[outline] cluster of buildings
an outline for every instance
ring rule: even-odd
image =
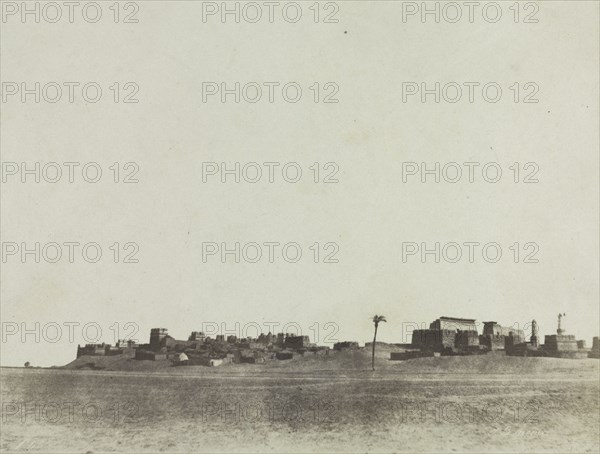
[[[275,335],[262,333],[256,338],[218,335],[213,339],[198,331],[192,332],[187,340],[178,340],[170,336],[166,328],[152,328],[148,344],[138,344],[132,341],[120,341],[114,346],[107,344],[88,344],[77,348],[77,356],[101,356],[122,355],[137,360],[170,361],[176,365],[194,365],[217,366],[229,363],[262,363],[272,360],[289,360],[299,356],[316,355],[327,355],[341,351],[362,349],[356,341],[337,342],[332,349],[311,343],[308,336],[279,333]],[[559,314],[557,334],[545,335],[544,343],[540,344],[537,322],[533,320],[531,326],[531,335],[527,341],[523,330],[502,326],[494,321],[484,322],[482,335],[478,333],[476,320],[443,316],[432,322],[428,329],[414,330],[410,344],[393,344],[395,352],[391,352],[390,360],[403,360],[421,357],[447,355],[474,355],[497,351],[513,356],[537,356],[567,358],[600,358],[600,343],[598,337],[594,337],[592,348],[586,348],[584,340],[576,340],[574,335],[566,334],[562,326],[564,314]]]
[[[191,333],[187,340],[178,340],[169,335],[167,328],[153,328],[150,333],[149,344],[140,344],[130,341],[120,341],[114,346],[107,344],[88,344],[84,346],[78,346],[77,357],[85,355],[98,356],[124,355],[137,360],[150,360],[155,361],[168,360],[177,365],[194,365],[217,366],[229,363],[263,363],[270,360],[288,360],[298,356],[315,355],[326,355],[330,353],[329,347],[319,346],[310,342],[309,336],[296,335],[280,333],[274,335],[270,333],[266,334],[261,333],[258,338],[240,338],[232,336],[217,335],[214,339],[201,332],[195,331]]]
[[[415,330],[412,334],[412,342],[408,344],[396,344],[400,351],[391,353],[391,360],[402,360],[425,356],[485,354],[491,351],[499,351],[512,356],[537,356],[567,358],[600,358],[600,348],[599,337],[594,337],[592,349],[586,348],[584,340],[576,340],[575,336],[566,334],[562,327],[564,314],[559,314],[557,334],[545,335],[544,344],[540,343],[537,321],[533,320],[531,324],[531,335],[528,341],[523,330],[502,326],[494,321],[484,322],[482,335],[478,333],[477,324],[475,319],[448,317],[443,316],[432,322],[428,329]]]

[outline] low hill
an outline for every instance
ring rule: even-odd
[[[290,360],[274,360],[261,364],[230,364],[217,367],[193,366],[174,367],[170,361],[139,361],[121,356],[82,356],[62,368],[74,370],[95,370],[151,373],[156,372],[164,372],[180,374],[239,374],[268,372],[301,374],[318,372],[328,374],[355,372],[371,373],[371,353],[365,349],[356,351],[345,351],[323,356],[314,356],[296,357]],[[600,369],[598,360],[588,359],[573,360],[569,359],[528,357],[515,357],[493,354],[470,356],[454,356],[419,358],[405,361],[389,361],[389,351],[376,357],[375,365],[378,373],[411,374],[516,374],[525,376],[578,374],[593,371],[597,373]]]
[[[107,356],[93,356],[83,355],[61,368],[76,370],[97,370],[120,371],[132,371],[149,372],[165,370],[172,367],[170,361],[137,361],[132,358],[123,355]]]

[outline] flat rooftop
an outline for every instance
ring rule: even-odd
[[[473,323],[477,320],[475,319],[471,319],[463,318],[451,317],[443,316],[438,319],[440,320],[448,320],[465,322],[469,322]]]

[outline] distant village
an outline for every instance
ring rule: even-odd
[[[261,334],[256,338],[218,335],[213,339],[202,332],[193,331],[187,340],[177,340],[169,335],[167,328],[152,328],[148,344],[139,344],[130,340],[117,342],[115,346],[107,344],[88,344],[77,348],[77,358],[84,356],[102,356],[121,355],[139,361],[169,361],[175,366],[198,365],[214,367],[234,363],[245,363],[256,364],[274,360],[292,360],[298,357],[314,355],[327,355],[373,347],[371,342],[362,347],[355,340],[335,343],[332,350],[329,346],[319,346],[310,342],[309,336],[278,333]],[[526,340],[523,330],[502,326],[494,321],[483,322],[483,334],[478,333],[476,320],[442,316],[431,323],[429,329],[413,330],[411,343],[385,344],[393,349],[389,359],[395,361],[426,357],[487,354],[491,352],[513,356],[570,358],[600,358],[600,343],[598,337],[594,337],[591,349],[586,347],[584,340],[577,340],[574,335],[566,334],[562,326],[564,314],[559,314],[556,334],[545,335],[544,343],[540,344],[537,323],[533,319],[530,338]]]
[[[169,361],[176,365],[190,365],[217,366],[233,363],[263,363],[269,360],[287,360],[299,355],[326,355],[330,353],[330,348],[325,346],[318,346],[310,341],[309,336],[296,335],[280,333],[276,335],[270,334],[260,334],[258,338],[217,335],[214,339],[201,332],[195,331],[191,333],[187,340],[178,340],[169,335],[167,328],[153,328],[150,332],[149,344],[138,344],[130,340],[126,341],[120,341],[114,346],[106,344],[88,344],[83,347],[78,346],[77,354],[78,358],[85,355],[96,356],[126,355],[136,360]],[[350,343],[357,348],[359,343]],[[341,344],[335,344],[334,348],[338,348]]]

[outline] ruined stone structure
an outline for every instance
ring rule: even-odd
[[[477,331],[473,330],[463,331],[459,330],[456,334],[455,343],[455,347],[460,350],[467,349],[473,347],[478,348],[480,344],[479,341],[479,336]]]
[[[476,320],[472,319],[458,318],[442,316],[430,324],[430,330],[434,330],[438,331],[442,330],[459,331],[477,331]]]
[[[532,347],[537,348],[539,347],[538,332],[538,326],[536,320],[532,320],[532,334],[530,340]]]
[[[498,350],[503,351],[501,350],[507,351],[515,345],[525,341],[525,335],[523,331],[515,328],[502,326],[494,321],[484,322],[483,334],[480,337],[480,344],[493,351]]]
[[[423,350],[427,350],[439,352],[446,351],[453,351],[455,347],[456,337],[456,330],[440,330],[426,329],[424,330],[415,330],[412,334],[412,345],[416,348]]]
[[[546,356],[565,358],[578,358],[587,357],[587,351],[579,347],[576,339],[574,335],[568,335],[564,334],[564,318],[566,314],[563,313],[558,315],[558,320],[557,335],[546,335],[543,349]]]
[[[430,324],[429,329],[413,330],[412,341],[409,348],[398,345],[400,351],[392,352],[389,359],[398,360],[429,356],[433,353],[445,355],[460,355],[481,354],[496,350],[503,351],[506,355],[517,356],[545,356],[565,358],[578,358],[589,357],[600,357],[600,343],[596,337],[591,351],[585,347],[585,340],[576,340],[575,336],[565,334],[565,314],[561,313],[558,317],[557,335],[545,335],[545,344],[540,347],[537,321],[532,320],[532,328],[530,342],[526,341],[524,330],[502,326],[494,321],[484,322],[483,334],[478,337],[474,319],[468,319],[445,317],[441,317]]]
[[[570,352],[574,352],[578,351],[578,347],[577,342],[574,335],[555,334],[557,335],[546,335],[545,338],[544,350],[548,353]]]
[[[429,329],[412,331],[412,347],[418,349],[425,351],[440,352],[447,354],[453,354],[462,353],[468,350],[479,350],[480,343],[476,325],[475,319],[470,319],[447,317],[443,316],[431,323]]]

